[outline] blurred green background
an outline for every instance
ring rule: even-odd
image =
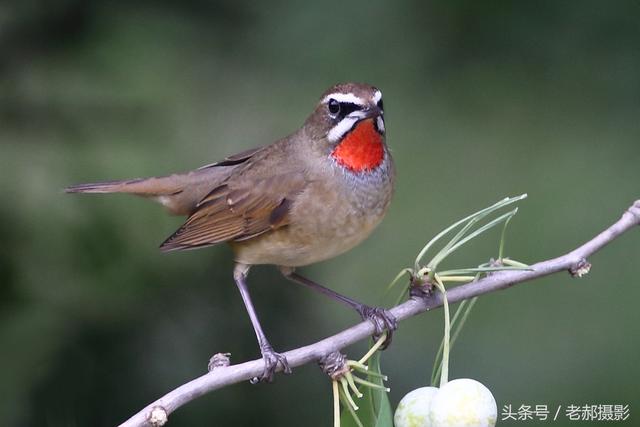
[[[421,1],[371,2],[129,1],[27,0],[0,3],[0,367],[0,426],[113,426],[172,388],[205,372],[208,358],[216,352],[231,352],[236,363],[259,356],[253,332],[231,276],[231,252],[225,247],[162,255],[156,248],[181,222],[150,202],[123,196],[72,196],[61,193],[71,183],[152,175],[190,169],[288,134],[301,124],[325,88],[339,81],[367,81],[383,89],[389,141],[399,170],[397,192],[387,219],[368,241],[342,257],[303,269],[307,275],[343,293],[372,304],[391,303],[383,289],[401,268],[410,265],[423,243],[450,223],[507,195],[529,192],[508,232],[507,255],[528,263],[555,256],[575,247],[617,219],[640,193],[640,5],[638,1],[529,2]],[[638,320],[640,235],[634,230],[591,258],[592,273],[579,281],[561,274],[481,298],[452,354],[451,377],[473,377],[490,387],[500,405],[630,404],[630,426],[640,410],[640,324]],[[331,425],[331,387],[316,366],[308,365],[270,385],[237,384],[201,398],[171,415],[171,426]],[[266,331],[276,349],[285,350],[315,341],[356,322],[354,312],[287,282],[270,266],[254,270],[249,282]],[[402,323],[391,348],[382,355],[383,371],[389,375],[393,405],[409,390],[427,383],[442,330],[441,309]],[[497,231],[461,251],[447,266],[478,265],[497,253]],[[347,351],[354,358],[362,353],[364,343]]]

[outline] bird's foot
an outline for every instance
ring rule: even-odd
[[[265,366],[264,370],[261,376],[252,378],[250,381],[253,385],[259,382],[272,382],[275,373],[279,365],[282,367],[282,371],[286,374],[290,374],[292,371],[285,356],[274,351],[270,345],[265,345],[260,347]]]
[[[390,311],[380,307],[371,307],[366,305],[362,305],[356,308],[356,309],[361,316],[363,320],[368,320],[372,322],[375,328],[373,336],[374,340],[378,340],[386,330],[387,336],[380,349],[384,350],[391,344],[393,333],[398,328],[398,323],[396,318]]]

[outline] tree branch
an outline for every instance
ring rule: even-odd
[[[588,271],[590,264],[585,259],[630,229],[640,224],[640,200],[637,200],[622,216],[618,221],[586,243],[563,256],[540,262],[530,266],[530,270],[503,271],[494,273],[477,281],[455,287],[447,291],[449,304],[476,296],[507,288],[517,284],[565,270],[574,276],[580,276]],[[225,386],[248,380],[261,374],[264,368],[263,359],[259,359],[235,365],[221,366],[179,387],[147,406],[121,425],[121,427],[159,426],[166,422],[168,415],[178,408],[202,395]],[[341,332],[310,345],[298,348],[284,353],[291,367],[297,367],[317,360],[330,353],[341,349],[371,336],[374,331],[373,323],[364,321]],[[411,317],[442,305],[442,297],[438,292],[430,296],[418,298],[414,297],[390,310],[399,321]]]

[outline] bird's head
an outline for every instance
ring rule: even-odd
[[[385,155],[385,128],[382,95],[380,90],[368,84],[354,83],[346,83],[336,85],[328,89],[321,97],[314,111],[304,124],[305,134],[313,140],[324,151],[328,152],[337,163],[350,170],[357,172],[374,169],[382,163]]]

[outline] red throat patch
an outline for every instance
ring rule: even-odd
[[[338,163],[347,168],[355,172],[359,172],[374,169],[382,163],[384,156],[384,150],[382,141],[382,137],[375,127],[373,119],[366,119],[357,123],[353,129],[349,132],[335,148],[331,155],[335,158]]]

